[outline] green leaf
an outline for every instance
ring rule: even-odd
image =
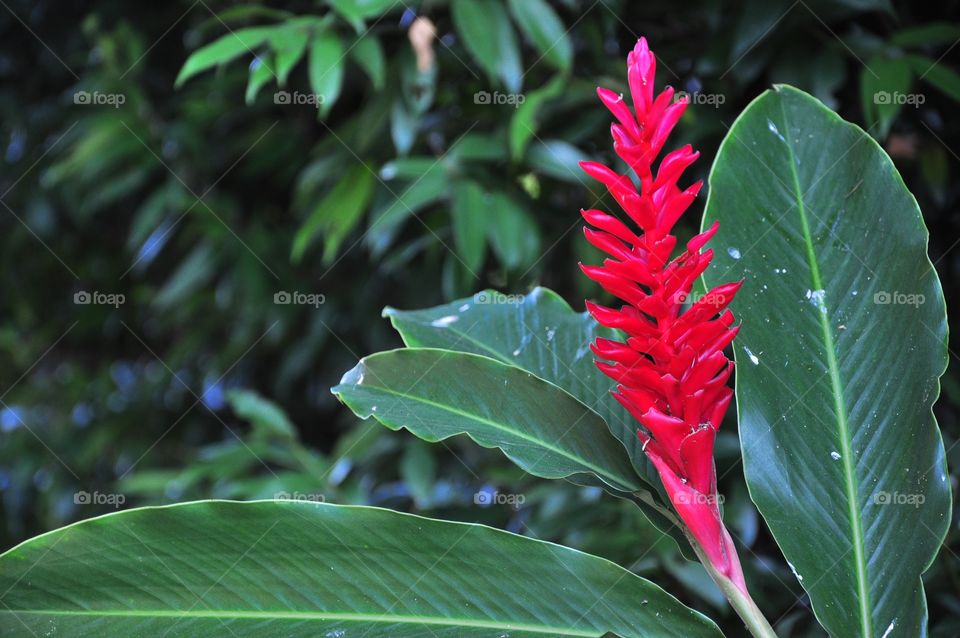
[[[511,13],[522,30],[549,64],[562,71],[568,71],[571,67],[573,55],[573,47],[566,28],[555,12],[545,0],[509,0],[508,5]]]
[[[623,340],[622,333],[601,326],[586,312],[576,313],[556,292],[539,287],[525,295],[507,295],[488,289],[471,297],[427,309],[404,311],[388,307],[384,312],[407,346],[414,348],[440,348],[484,355],[508,365],[519,367],[563,389],[603,419],[609,430],[625,447],[635,471],[653,492],[648,499],[639,502],[646,515],[663,531],[671,533],[684,550],[688,544],[674,524],[662,517],[661,510],[668,501],[655,468],[648,461],[637,436],[637,423],[611,395],[616,384],[597,369],[589,345],[598,337]],[[651,499],[660,509],[650,507]]]
[[[943,22],[935,22],[905,29],[897,32],[891,36],[890,43],[897,46],[916,47],[928,46],[949,45],[960,39],[960,26]]]
[[[582,170],[579,165],[579,161],[589,159],[588,154],[565,141],[552,139],[532,142],[526,154],[526,163],[542,174],[582,186],[585,182]]]
[[[928,236],[918,207],[889,158],[872,138],[796,88],[780,86],[759,96],[739,117],[722,144],[712,171],[704,224],[720,221],[720,231],[713,241],[717,254],[705,278],[709,285],[744,278],[746,283],[731,307],[743,326],[736,341],[738,414],[745,473],[752,497],[809,596],[818,620],[834,636],[925,635],[926,607],[920,575],[934,558],[950,521],[950,493],[942,441],[931,410],[947,360],[945,304],[938,278],[926,254]]]
[[[451,12],[454,25],[464,44],[475,60],[491,78],[500,78],[509,92],[518,93],[522,86],[523,72],[520,53],[515,33],[503,4],[497,0],[452,0]]]
[[[175,86],[179,87],[187,80],[195,75],[215,66],[226,63],[243,54],[254,55],[254,50],[266,41],[275,31],[277,27],[252,27],[234,30],[191,54],[181,69],[175,82]]]
[[[365,19],[382,15],[394,9],[405,7],[403,0],[327,0],[328,4],[341,16],[361,32],[363,28]]]
[[[532,267],[541,254],[539,228],[530,214],[510,196],[495,191],[488,196],[488,209],[489,222],[486,226],[491,246],[502,263],[511,270],[523,267]]]
[[[286,26],[270,38],[270,42],[276,54],[276,73],[278,85],[284,87],[290,73],[306,52],[308,41],[308,31],[300,25],[291,24]]]
[[[461,180],[454,185],[453,198],[451,209],[454,236],[456,248],[467,268],[472,271],[477,271],[482,267],[486,245],[486,232],[490,197],[479,184],[470,180]]]
[[[956,101],[960,102],[960,75],[939,61],[935,61],[922,56],[907,56],[908,61],[920,78],[931,84]]]
[[[318,202],[310,216],[298,231],[294,239],[291,256],[295,262],[299,262],[317,233],[323,233],[325,238],[323,256],[324,263],[328,264],[332,262],[343,239],[357,224],[366,210],[374,188],[375,181],[373,173],[362,163],[355,163],[323,199]]]
[[[904,58],[874,58],[861,70],[861,101],[868,128],[878,139],[885,139],[894,120],[904,105],[913,81],[910,66]]]
[[[271,68],[274,64],[272,58],[266,55],[256,57],[249,74],[248,83],[245,94],[245,101],[248,105],[254,102],[259,91],[274,75]]]
[[[308,70],[311,88],[319,102],[319,112],[321,119],[327,115],[339,96],[342,86],[344,66],[343,61],[344,53],[342,45],[338,37],[334,32],[322,31],[313,38],[309,55]]]
[[[473,524],[444,522],[375,508],[288,501],[252,502],[205,501],[171,506],[136,509],[87,520],[32,539],[0,556],[0,587],[4,593],[0,614],[0,634],[11,636],[29,631],[62,637],[123,636],[215,637],[224,635],[274,637],[359,636],[478,638],[509,634],[526,638],[597,637],[610,632],[623,637],[718,638],[722,634],[709,619],[688,608],[654,584],[606,560],[564,547]]]
[[[385,80],[386,64],[383,49],[379,39],[374,35],[367,33],[357,39],[354,45],[349,51],[350,55],[370,78],[374,88],[379,91],[384,87]]]
[[[376,208],[371,217],[370,231],[365,240],[376,254],[382,254],[391,243],[397,231],[408,218],[427,206],[449,195],[451,186],[448,174],[441,162],[434,162],[433,167],[408,184],[398,185],[394,182],[389,185],[390,190],[384,203]],[[385,177],[386,182],[391,180]]]
[[[271,431],[276,434],[293,439],[296,435],[296,429],[282,409],[274,403],[249,390],[231,390],[227,395],[227,399],[231,407],[238,417],[250,421],[255,425]]]
[[[517,160],[522,158],[530,141],[535,137],[538,127],[537,117],[542,106],[549,100],[559,96],[563,91],[567,83],[566,76],[559,75],[553,78],[550,82],[536,90],[529,93],[522,104],[520,104],[510,122],[509,129],[509,143],[512,159]]]
[[[498,448],[525,471],[543,478],[570,478],[581,483],[596,484],[595,476],[618,492],[631,492],[642,487],[622,445],[612,437],[600,417],[560,388],[520,369],[483,356],[446,350],[423,348],[406,348],[367,356],[346,374],[332,392],[362,419],[372,417],[393,430],[405,428],[420,438],[434,443],[464,433],[483,447]],[[437,320],[438,324],[457,322],[459,314]]]

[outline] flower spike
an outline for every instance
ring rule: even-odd
[[[654,169],[656,159],[687,106],[686,98],[675,100],[672,88],[654,95],[655,58],[643,37],[626,59],[632,111],[621,95],[599,87],[598,96],[616,120],[611,127],[614,151],[640,179],[639,191],[630,178],[596,162],[580,162],[584,172],[602,183],[639,232],[619,218],[598,210],[580,211],[589,226],[584,229],[586,240],[610,256],[601,266],[580,266],[584,274],[622,302],[621,308],[610,308],[587,302],[587,308],[599,324],[625,332],[626,343],[599,338],[592,345],[599,369],[619,383],[613,395],[643,426],[638,432],[645,454],[655,466],[679,516],[713,568],[746,594],[746,587],[734,544],[721,519],[713,453],[715,436],[733,396],[726,383],[734,365],[722,351],[739,331],[727,307],[743,282],[717,286],[682,312],[694,283],[710,263],[713,253],[703,248],[718,229],[717,223],[689,241],[680,255],[671,258],[677,243],[673,227],[697,196],[703,182],[681,187],[682,174],[700,155],[688,145],[667,153]]]

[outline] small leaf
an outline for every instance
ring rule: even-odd
[[[568,71],[571,67],[573,55],[573,47],[566,28],[555,12],[545,0],[509,0],[508,4],[510,11],[522,30],[549,64],[562,71]]]
[[[386,66],[384,53],[379,38],[372,34],[367,33],[359,37],[349,52],[351,56],[369,77],[375,89],[380,90],[384,87]]]
[[[960,76],[941,61],[935,61],[922,56],[907,56],[907,60],[920,78],[936,87],[954,100],[960,103]]]
[[[248,390],[231,390],[227,395],[227,399],[231,407],[238,417],[245,419],[260,427],[267,429],[284,437],[291,438],[296,437],[296,429],[283,410],[276,404],[262,397],[255,392]]]
[[[506,194],[497,192],[490,195],[488,199],[488,209],[489,221],[486,225],[489,240],[494,251],[506,267],[511,270],[530,265],[540,256],[540,239],[539,228],[532,216],[512,198]]]
[[[477,271],[482,267],[486,242],[486,222],[490,204],[488,196],[480,185],[470,180],[461,180],[454,185],[453,200],[451,209],[455,242],[458,252],[467,268],[472,271]]]
[[[248,82],[245,95],[245,101],[248,105],[253,103],[261,88],[275,76],[271,68],[273,61],[269,56],[264,55],[254,59],[254,61],[251,65]]]
[[[294,240],[291,257],[294,262],[299,262],[313,239],[319,232],[325,235],[323,260],[326,265],[332,262],[343,239],[356,225],[365,211],[372,195],[374,184],[374,174],[362,163],[357,163],[350,168],[345,175],[323,199],[315,206],[314,211],[298,231]]]
[[[510,122],[509,131],[509,141],[511,156],[514,160],[520,160],[524,155],[528,144],[535,136],[538,128],[537,117],[541,108],[545,102],[560,95],[566,86],[566,80],[565,76],[560,75],[555,77],[546,85],[527,94],[525,101],[519,106]]]
[[[241,55],[255,55],[254,50],[266,41],[276,31],[276,27],[253,27],[235,30],[191,54],[181,69],[175,82],[175,86],[179,87],[189,78],[210,68],[228,62]]]
[[[338,98],[342,87],[344,66],[343,62],[344,52],[341,42],[335,33],[327,31],[321,31],[313,39],[309,56],[309,75],[311,88],[319,102],[319,114],[321,118],[326,117]]]
[[[453,22],[466,47],[478,64],[493,78],[500,78],[509,92],[516,93],[521,90],[523,73],[520,52],[515,33],[503,4],[497,0],[452,0],[451,11]]]
[[[542,174],[575,184],[584,185],[583,173],[579,166],[579,162],[589,157],[587,153],[562,140],[537,140],[531,144],[526,155],[526,163]]]
[[[306,29],[297,25],[287,25],[284,29],[271,37],[270,42],[275,52],[276,58],[275,68],[278,84],[281,88],[285,85],[290,73],[306,52],[308,41],[308,33]]]
[[[861,72],[861,92],[862,106],[869,130],[880,139],[885,139],[893,122],[905,103],[905,99],[910,90],[913,79],[910,66],[904,58],[875,58],[870,61]]]
[[[429,205],[449,196],[451,187],[449,177],[442,163],[435,162],[432,168],[408,184],[389,183],[389,187],[392,192],[388,192],[384,202],[376,207],[371,217],[371,225],[365,241],[372,249],[375,255],[381,255],[392,242],[396,232],[409,217]]]

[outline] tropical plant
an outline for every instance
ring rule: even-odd
[[[584,163],[587,173],[601,180],[641,234],[607,212],[584,210],[588,240],[611,256],[601,267],[584,266],[583,271],[624,304],[617,310],[594,304],[580,315],[548,289],[510,296],[491,290],[432,309],[386,312],[407,346],[363,358],[332,391],[357,414],[434,443],[463,433],[483,447],[498,448],[529,475],[597,487],[636,506],[703,565],[755,636],[775,635],[749,593],[734,539],[724,525],[713,457],[713,440],[733,395],[726,385],[733,364],[723,352],[734,337],[741,444],[749,491],[824,628],[835,636],[920,635],[926,633],[926,602],[920,577],[933,559],[951,518],[943,442],[931,411],[946,363],[944,299],[926,252],[926,232],[916,204],[881,147],[808,94],[784,85],[762,94],[737,118],[713,165],[703,230],[676,256],[671,228],[700,189],[676,184],[697,153],[684,146],[651,167],[687,103],[668,90],[653,98],[655,59],[642,39],[627,60],[632,112],[615,92],[598,91],[618,122],[612,128],[616,153],[640,183],[597,163]],[[1,626],[7,636],[37,627],[61,635],[117,634],[218,635],[413,635],[634,636],[719,636],[717,625],[652,583],[608,561],[557,545],[476,525],[427,519],[375,508],[315,503],[310,494],[249,503],[211,501],[138,509],[92,519],[34,538],[0,556]],[[292,428],[276,407],[249,394],[233,394],[235,409],[260,425],[266,451],[271,437],[291,438]],[[325,462],[294,444],[288,447],[320,470]],[[901,370],[897,384],[877,371]],[[702,250],[710,238],[725,251]],[[701,276],[715,287],[693,290]],[[737,329],[727,305],[744,321]],[[610,363],[591,363],[588,350]]]

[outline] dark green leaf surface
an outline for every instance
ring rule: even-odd
[[[405,428],[424,440],[435,442],[464,433],[482,446],[499,448],[525,471],[544,478],[573,478],[593,484],[592,474],[619,492],[631,492],[642,487],[621,444],[610,435],[602,419],[566,392],[526,371],[483,356],[454,351],[428,348],[408,348],[374,354],[361,360],[332,391],[361,418],[373,417],[391,429]],[[435,320],[438,325],[454,323],[459,317],[453,315]]]
[[[732,308],[744,325],[736,341],[738,410],[745,471],[752,496],[810,598],[820,623],[834,636],[920,636],[926,632],[926,606],[920,576],[935,556],[950,520],[950,495],[942,441],[931,410],[947,360],[945,306],[939,282],[926,254],[927,234],[917,205],[888,157],[873,139],[804,92],[781,85],[756,99],[736,122],[723,143],[711,174],[705,224],[720,219],[720,230],[713,242],[717,255],[706,276],[709,286],[743,277],[746,281]]]
[[[621,338],[620,334],[600,326],[587,312],[577,313],[555,292],[539,287],[525,295],[508,295],[490,290],[447,304],[427,309],[408,311],[386,308],[385,312],[408,346],[440,348],[480,354],[526,370],[562,388],[602,418],[610,430],[624,446],[637,474],[657,493],[663,494],[662,485],[655,469],[647,460],[636,433],[637,423],[609,393],[616,384],[597,370],[589,345],[598,337]],[[648,507],[643,509],[662,531],[670,530],[683,548],[687,543],[674,526]]]
[[[465,45],[477,63],[493,78],[499,78],[507,90],[513,93],[520,92],[523,79],[523,70],[517,37],[503,4],[495,0],[454,0],[451,4],[451,14],[453,22]]]
[[[509,0],[508,5],[511,13],[523,32],[530,40],[541,54],[541,58],[559,70],[568,71],[572,63],[573,47],[566,28],[556,13],[545,0]]]
[[[226,636],[347,638],[351,636],[410,638],[426,636],[475,638],[510,635],[520,638],[599,637],[610,631],[624,637],[720,637],[714,623],[685,606],[655,585],[603,559],[560,546],[477,525],[439,521],[380,509],[290,501],[250,502],[206,501],[165,507],[137,509],[85,521],[35,538],[0,556],[0,631],[2,635],[219,637]]]

